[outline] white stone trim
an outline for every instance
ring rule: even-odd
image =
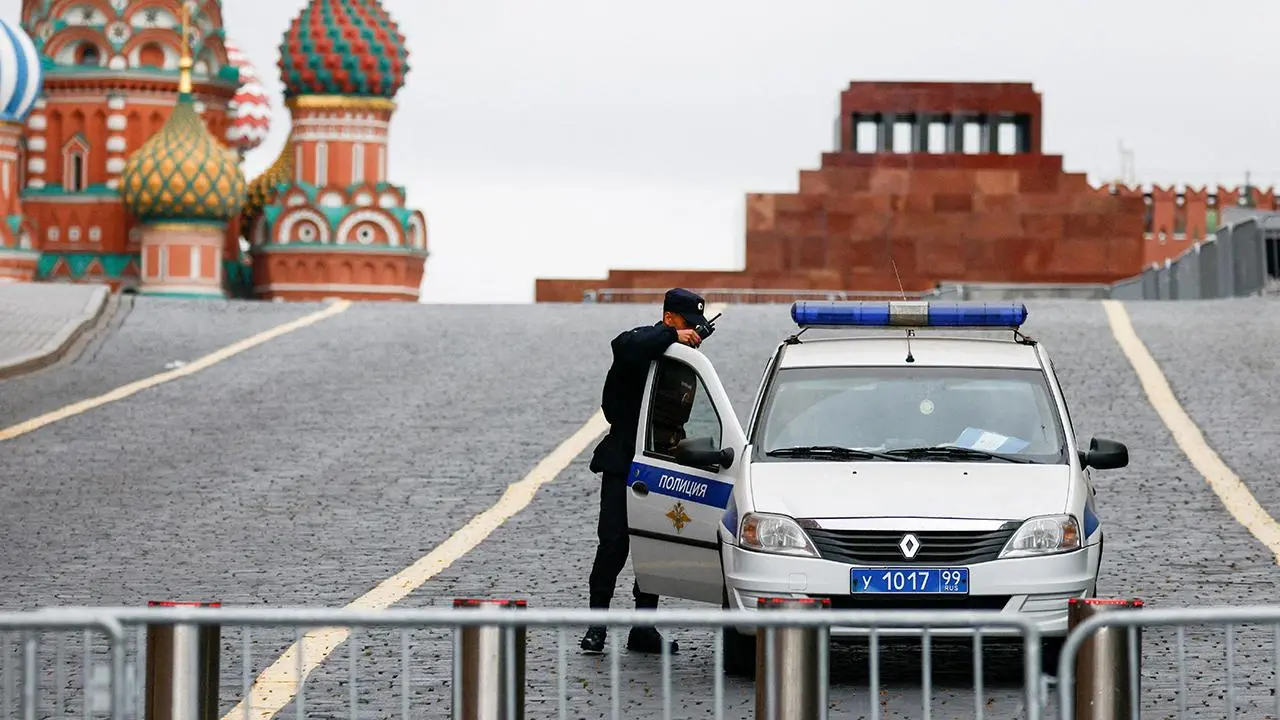
[[[337,229],[337,244],[347,244],[347,237],[354,226],[362,222],[370,222],[382,228],[388,237],[388,245],[392,247],[399,247],[402,240],[401,236],[403,231],[399,226],[384,214],[370,210],[357,210],[343,219]]]
[[[277,244],[288,244],[295,225],[300,221],[305,219],[315,223],[320,237],[318,242],[325,243],[331,242],[331,232],[326,218],[318,212],[312,209],[307,208],[292,212],[279,223],[279,228],[274,239]]]
[[[328,156],[328,144],[324,141],[316,143],[315,148],[316,160],[315,169],[314,184],[319,187],[323,187],[327,185]]]
[[[421,249],[425,248],[426,231],[424,219],[416,213],[410,216],[409,225],[409,243],[411,247]]]

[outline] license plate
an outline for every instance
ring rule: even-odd
[[[853,568],[851,572],[851,593],[856,594],[965,594],[969,593],[969,572],[967,568],[946,568],[940,569],[918,568]]]

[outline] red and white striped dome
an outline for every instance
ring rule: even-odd
[[[233,148],[243,153],[258,147],[268,135],[272,113],[270,101],[251,62],[234,44],[229,41],[225,43],[230,64],[240,70],[240,87],[232,102],[231,111],[231,119],[226,132],[227,143]]]

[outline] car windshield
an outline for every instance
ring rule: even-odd
[[[1067,463],[1063,429],[1047,382],[1041,371],[1015,368],[897,367],[784,368],[776,374],[753,435],[758,460],[831,459],[870,460],[1002,460],[1008,462]]]

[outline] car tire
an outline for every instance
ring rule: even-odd
[[[754,679],[756,668],[756,640],[755,636],[744,635],[734,627],[724,627],[720,629],[723,652],[723,671],[726,676]],[[730,609],[726,588],[722,593],[722,609]]]
[[[1055,677],[1058,675],[1060,655],[1062,649],[1065,642],[1065,638],[1055,638],[1044,638],[1041,643],[1041,670],[1043,674]]]
[[[756,637],[741,634],[737,629],[731,627],[722,629],[722,634],[724,653],[724,675],[731,677],[738,677],[748,679],[754,679],[756,672]]]

